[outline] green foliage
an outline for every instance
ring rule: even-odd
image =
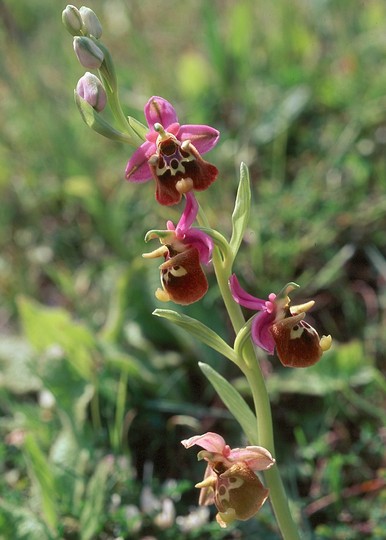
[[[91,350],[95,345],[93,335],[80,323],[75,323],[71,321],[68,313],[62,309],[41,307],[35,302],[31,301],[26,298],[20,298],[18,303],[21,320],[26,338],[36,351],[42,353],[49,347],[53,345],[58,346],[69,359],[73,367],[83,378],[88,379],[91,377],[93,365],[92,366]]]
[[[240,167],[240,179],[236,197],[234,209],[232,215],[232,233],[230,241],[230,246],[234,260],[237,254],[245,234],[246,229],[248,225],[250,214],[251,200],[250,181],[248,168],[243,162]]]
[[[156,309],[153,314],[157,316],[166,318],[175,324],[184,328],[192,335],[201,341],[232,361],[235,361],[235,356],[234,352],[230,346],[218,336],[215,332],[199,321],[180,313],[170,310]]]
[[[181,448],[179,440],[210,428],[240,445],[240,432],[222,404],[232,407],[246,431],[252,420],[247,389],[235,366],[220,354],[232,358],[233,333],[228,327],[214,287],[200,303],[179,311],[163,310],[153,295],[159,280],[157,267],[141,259],[145,232],[179,216],[179,208],[154,208],[154,184],[127,185],[123,172],[132,148],[96,135],[82,121],[71,94],[82,73],[60,19],[61,6],[49,1],[2,1],[1,55],[0,234],[0,370],[0,537],[21,540],[142,538],[147,535],[162,539],[278,538],[268,504],[256,519],[222,532],[213,521],[183,533],[178,523],[198,501],[193,485],[203,477],[202,464]],[[211,223],[231,240],[237,258],[233,267],[251,293],[263,298],[293,279],[301,285],[297,300],[317,299],[312,315],[320,332],[333,334],[334,346],[315,367],[300,372],[281,368],[276,358],[261,360],[272,400],[278,455],[295,508],[302,508],[301,528],[309,540],[385,538],[385,386],[386,212],[385,125],[386,47],[382,22],[386,17],[385,2],[374,0],[361,9],[350,0],[316,2],[199,0],[195,2],[139,0],[95,0],[90,4],[104,24],[103,40],[114,54],[119,90],[133,129],[142,136],[143,104],[154,93],[174,102],[182,123],[206,123],[221,129],[221,141],[208,158],[222,171],[209,193],[198,194]],[[165,500],[171,499],[177,514],[166,528],[157,519]],[[242,166],[240,188],[238,174],[241,161],[250,168],[251,214],[246,171]],[[198,361],[220,395],[221,401],[202,375]],[[143,505],[144,493],[151,494],[149,505]],[[193,338],[184,331],[199,328]],[[105,122],[114,122],[108,110]]]
[[[259,440],[256,433],[256,418],[249,407],[241,396],[233,386],[223,377],[208,365],[204,363],[199,364],[201,370],[215,389],[224,404],[231,413],[236,419],[242,428],[249,442],[253,444]]]

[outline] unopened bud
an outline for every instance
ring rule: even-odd
[[[87,37],[83,37],[75,36],[73,42],[74,50],[77,56],[79,61],[83,67],[90,69],[96,69],[100,68],[104,59],[104,54],[102,50],[95,44],[91,38]]]
[[[79,11],[75,6],[71,5],[67,5],[65,9],[63,10],[62,15],[62,21],[67,30],[71,35],[75,36],[80,35],[83,25],[82,17]]]
[[[94,11],[89,8],[83,5],[79,10],[87,35],[91,35],[97,39],[101,37],[102,33],[102,27],[100,22]]]
[[[100,112],[106,107],[107,98],[105,90],[99,78],[91,73],[87,72],[81,78],[78,82],[76,89],[77,94],[90,104],[96,111]]]

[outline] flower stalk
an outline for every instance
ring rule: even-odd
[[[258,424],[256,428],[256,439],[250,442],[254,444],[258,444],[265,448],[275,457],[275,453],[271,407],[265,382],[251,339],[247,340],[243,349],[243,355],[238,357],[238,366],[244,374],[251,390]],[[292,517],[278,467],[275,465],[268,470],[264,471],[265,480],[270,493],[269,498],[271,502],[279,528],[284,540],[300,540],[299,533]],[[236,303],[232,296],[228,283],[230,277],[232,273],[232,260],[228,257],[223,258],[218,247],[214,247],[212,261],[219,289],[233,327],[237,336],[246,323],[240,305]],[[198,216],[199,223],[203,226],[208,227],[208,221],[201,207]]]

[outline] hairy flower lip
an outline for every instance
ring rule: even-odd
[[[213,241],[206,233],[192,227],[198,212],[198,204],[193,194],[189,192],[186,196],[186,206],[176,227],[169,219],[166,230],[154,230],[148,231],[145,237],[146,242],[157,237],[162,245],[150,253],[142,254],[146,258],[164,257],[164,262],[159,266],[162,288],[157,290],[155,294],[159,301],[172,301],[178,304],[187,305],[199,300],[207,293],[208,283],[201,265],[210,263],[213,246]]]

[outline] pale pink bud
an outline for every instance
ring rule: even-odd
[[[87,71],[79,80],[75,91],[97,111],[100,112],[106,107],[107,98],[105,90],[101,82],[98,77]]]
[[[88,35],[91,35],[98,39],[102,34],[102,27],[100,22],[93,10],[83,5],[79,10],[85,29]]]
[[[74,49],[79,61],[83,67],[90,69],[99,69],[101,66],[104,59],[104,54],[102,50],[97,46],[91,38],[87,37],[83,37],[75,36],[73,41],[73,45]]]
[[[71,5],[67,5],[65,9],[63,10],[62,15],[62,21],[67,30],[71,35],[75,36],[80,34],[83,26],[83,23],[81,15],[79,11],[75,6]]]

